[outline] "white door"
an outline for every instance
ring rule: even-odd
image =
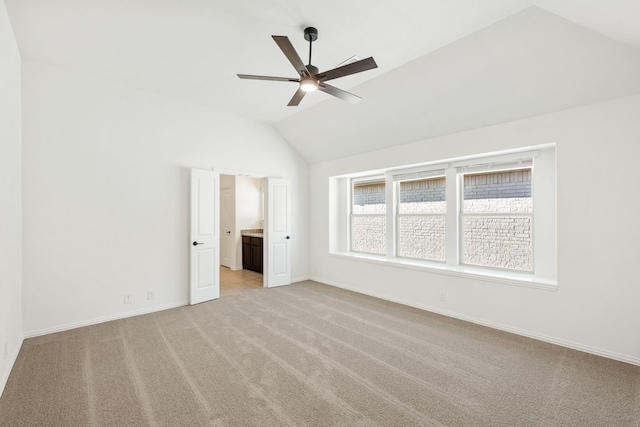
[[[224,188],[220,190],[221,197],[220,202],[220,262],[222,266],[232,268],[230,255],[235,248],[232,248],[231,225],[231,188]]]
[[[191,169],[191,210],[190,257],[191,263],[190,274],[190,304],[194,304],[219,298],[219,264],[220,260],[219,249],[219,216],[220,210],[217,196],[219,183],[219,174],[212,171]]]
[[[265,278],[267,287],[273,287],[291,284],[291,240],[293,236],[290,235],[290,204],[289,181],[284,179],[266,178],[267,198],[267,224],[265,260]]]

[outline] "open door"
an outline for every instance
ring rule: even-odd
[[[290,200],[289,181],[284,179],[266,178],[267,198],[267,215],[266,222],[267,226],[265,259],[265,275],[266,287],[273,287],[291,284],[291,254],[290,215]]]
[[[196,304],[218,298],[220,293],[219,272],[220,255],[219,250],[219,218],[220,210],[218,201],[219,181],[219,174],[214,171],[191,169],[191,201],[190,264],[190,304]]]

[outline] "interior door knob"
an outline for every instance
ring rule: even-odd
[[[194,241],[192,244],[194,245],[192,246],[195,246],[200,245],[205,243],[201,242]]]
[[[227,234],[231,234],[231,231],[226,231]]]
[[[286,236],[286,239],[289,240],[290,238],[290,236]]]

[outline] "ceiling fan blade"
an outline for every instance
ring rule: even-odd
[[[287,36],[272,36],[272,37],[278,45],[300,76],[311,76],[305,65],[295,50],[293,46],[289,40]]]
[[[336,68],[320,73],[314,76],[320,81],[326,81],[341,77],[342,77],[376,68],[377,66],[375,60],[371,57],[365,59]]]
[[[298,89],[288,104],[288,106],[298,106],[301,101],[307,92],[303,91],[302,89],[298,88]]]
[[[318,90],[322,91],[336,97],[346,101],[352,104],[355,104],[362,100],[362,98],[358,96],[337,88],[333,86],[327,84],[321,81],[318,86]]]
[[[265,76],[251,75],[241,74],[237,74],[238,77],[242,79],[266,80],[275,81],[299,82],[299,79],[291,78],[277,77]]]

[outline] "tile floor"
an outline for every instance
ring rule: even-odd
[[[254,289],[259,289],[263,287],[263,275],[254,271],[246,270],[232,270],[226,267],[220,266],[220,293],[221,297],[232,294]]]

